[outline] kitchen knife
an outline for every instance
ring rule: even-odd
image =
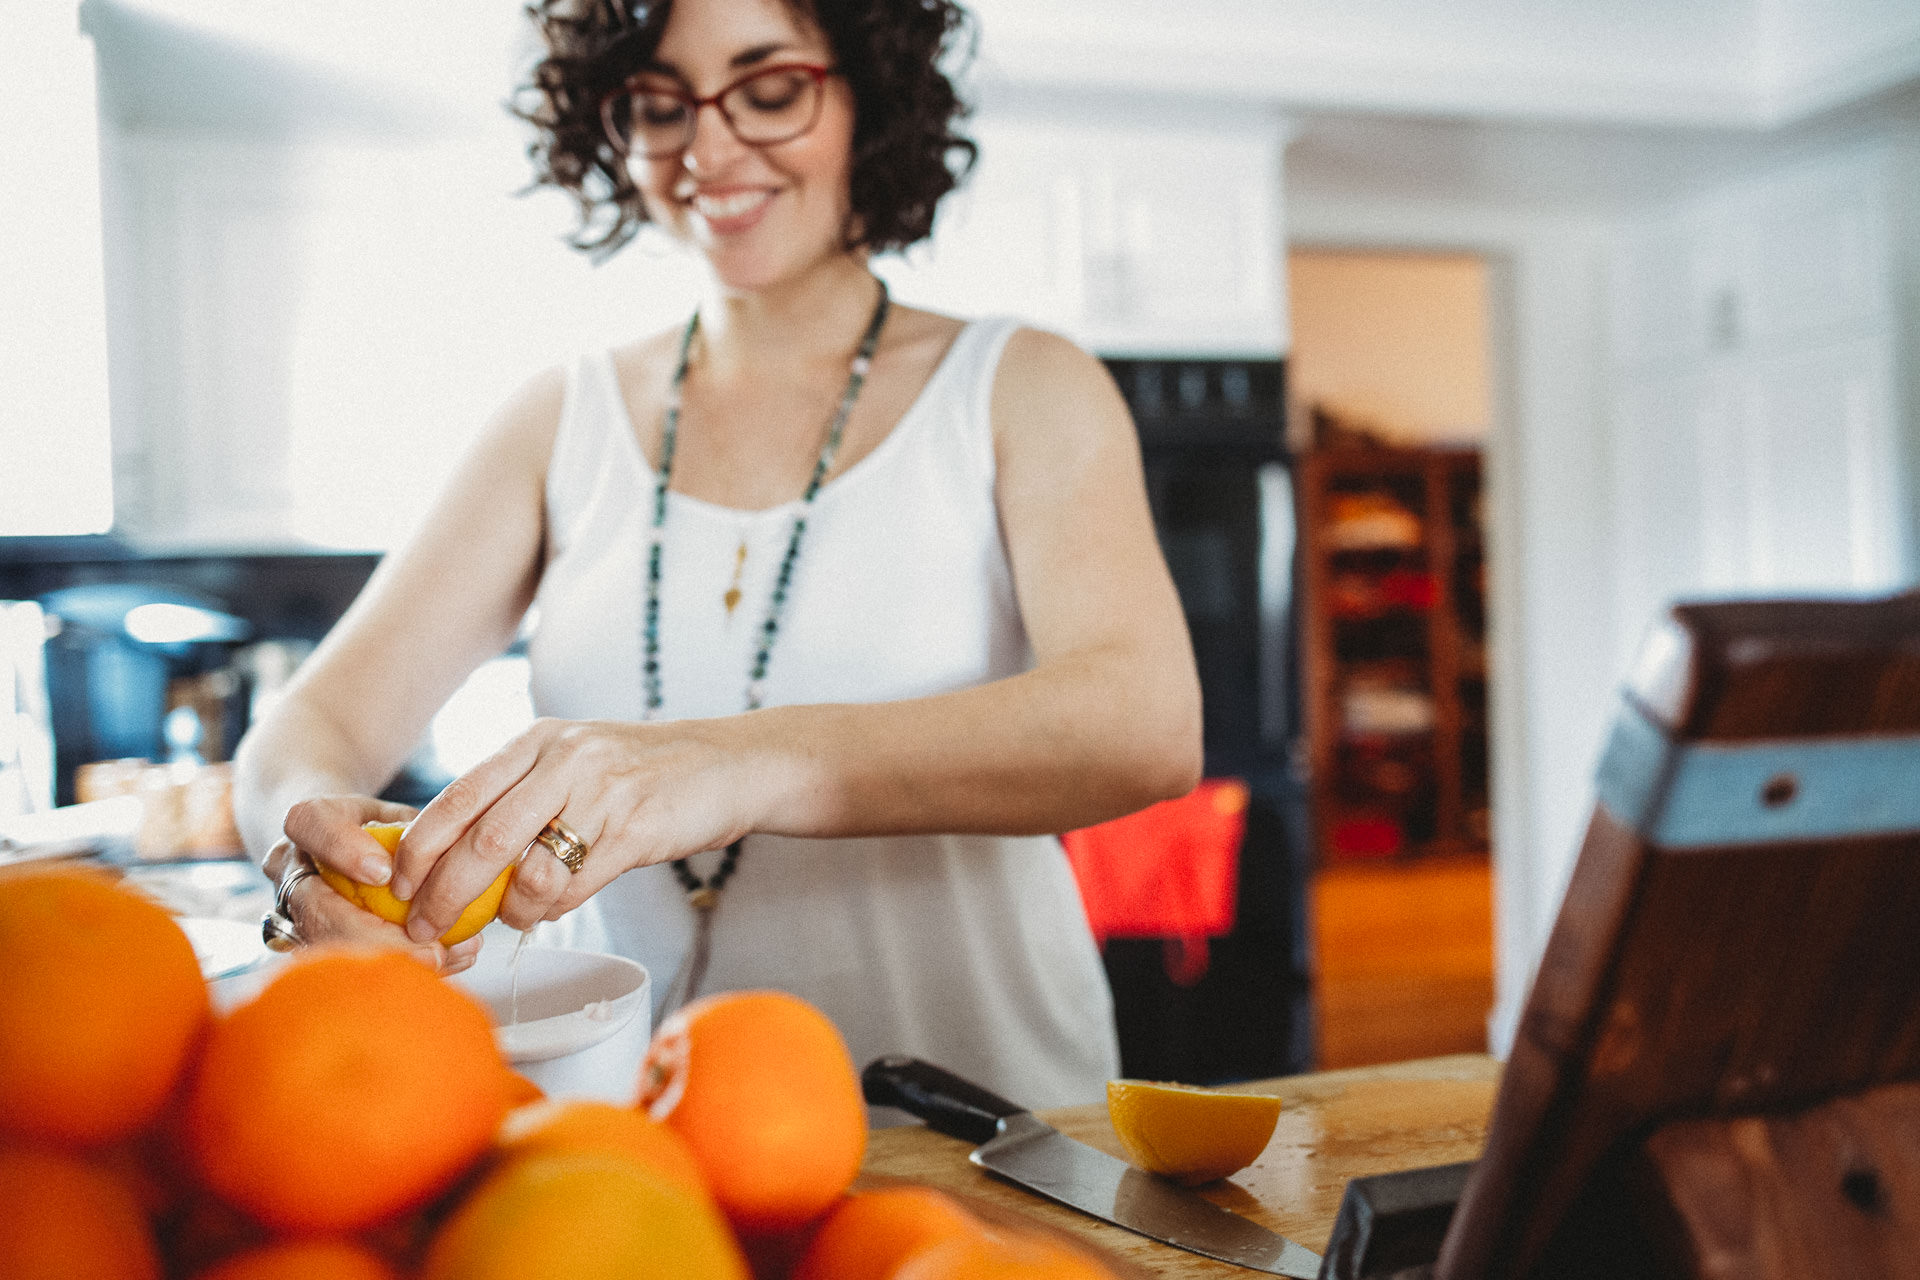
[[[1292,1241],[1198,1195],[1058,1132],[1027,1110],[936,1066],[910,1057],[883,1057],[869,1064],[862,1075],[863,1093],[870,1104],[896,1107],[917,1116],[938,1131],[978,1145],[970,1157],[973,1164],[1036,1193],[1103,1220],[1185,1250],[1255,1270],[1303,1280],[1315,1280],[1320,1270],[1320,1257]]]

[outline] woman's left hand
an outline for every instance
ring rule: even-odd
[[[753,794],[743,753],[726,745],[713,720],[654,724],[542,719],[441,791],[409,827],[394,857],[393,892],[414,903],[407,930],[416,940],[436,938],[508,865],[520,864],[500,907],[499,919],[522,930],[570,911],[626,870],[725,846],[751,829],[754,815],[743,799]],[[534,838],[556,817],[586,844],[589,852],[576,873]]]

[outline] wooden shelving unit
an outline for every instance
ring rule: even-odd
[[[1487,732],[1483,537],[1480,518],[1481,470],[1479,450],[1337,445],[1306,452],[1296,468],[1302,547],[1301,630],[1307,753],[1319,862],[1483,851],[1487,848]]]

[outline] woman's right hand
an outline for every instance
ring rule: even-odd
[[[363,884],[386,884],[392,875],[391,858],[379,841],[363,829],[366,822],[409,822],[418,812],[411,807],[366,796],[340,795],[311,798],[293,805],[285,815],[284,836],[271,847],[262,868],[277,886],[301,854]],[[402,925],[391,923],[343,897],[318,875],[303,877],[291,895],[287,909],[302,945],[328,943],[405,950],[432,965],[445,977],[471,967],[481,947],[478,935],[450,948],[437,941],[414,943]]]

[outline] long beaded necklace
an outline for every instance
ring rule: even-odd
[[[849,378],[801,500],[761,627],[746,688],[746,711],[761,707],[769,660],[807,526],[807,514],[838,452],[845,426],[866,378],[891,301],[884,281],[878,281],[879,297],[849,371]],[[697,310],[684,329],[667,401],[648,548],[643,665],[645,705],[642,719],[651,720],[663,705],[659,653],[660,582],[667,499],[692,344],[700,324]],[[739,866],[743,840],[729,843],[718,867],[703,881],[682,857],[670,865],[695,914],[695,931],[689,954],[667,992],[666,1011],[676,1009],[697,996],[710,954],[712,917],[724,888]],[[728,613],[737,601],[734,587],[729,590]]]

